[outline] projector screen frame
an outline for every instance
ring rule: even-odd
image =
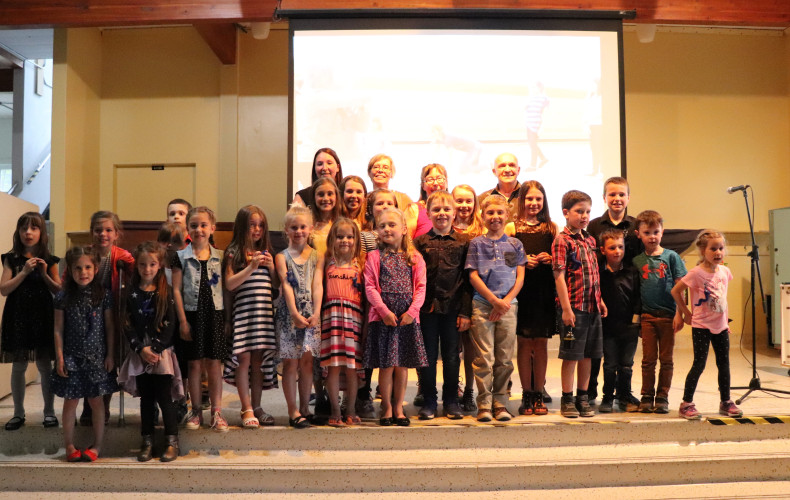
[[[632,19],[637,15],[634,10],[609,11],[603,10],[455,9],[451,10],[441,9],[366,9],[350,10],[339,9],[335,10],[286,10],[277,12],[277,16],[289,19],[289,77],[287,183],[288,204],[295,195],[293,184],[294,180],[294,32],[302,30],[420,30],[534,30],[603,31],[616,33],[618,55],[617,59],[619,95],[620,175],[627,178],[623,26],[622,19]]]

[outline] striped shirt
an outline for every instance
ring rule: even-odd
[[[600,312],[601,293],[600,288],[599,269],[597,259],[595,239],[584,230],[577,234],[572,233],[566,226],[556,237],[552,245],[552,270],[557,271],[564,270],[570,304],[572,308],[584,312]]]

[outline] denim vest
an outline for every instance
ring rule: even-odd
[[[196,258],[192,250],[192,246],[189,244],[186,248],[177,252],[182,268],[183,275],[182,282],[182,294],[185,311],[196,311],[198,304],[198,297],[200,281],[201,268],[199,260]],[[207,264],[207,270],[209,282],[212,292],[212,297],[215,310],[223,310],[223,295],[222,272],[221,264],[223,256],[223,252],[213,247],[210,247],[210,257]],[[213,281],[212,278],[215,274],[220,277]]]

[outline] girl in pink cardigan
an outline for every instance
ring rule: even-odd
[[[393,425],[408,426],[410,421],[403,413],[403,404],[407,381],[408,368],[426,367],[428,363],[419,323],[419,312],[425,297],[426,278],[424,261],[420,254],[412,247],[404,215],[399,209],[389,209],[380,213],[375,222],[375,228],[379,237],[379,249],[368,254],[364,272],[365,289],[369,303],[369,326],[364,361],[365,368],[379,368],[379,386],[381,394],[381,411],[380,425],[385,426]]]

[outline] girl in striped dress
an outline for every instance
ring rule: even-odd
[[[235,220],[232,240],[225,254],[225,286],[233,296],[232,316],[233,338],[231,357],[225,364],[225,380],[236,385],[240,397],[242,426],[251,430],[261,425],[274,425],[274,418],[261,408],[261,398],[265,376],[270,388],[277,346],[274,322],[272,289],[279,287],[269,235],[267,219],[260,207],[253,205],[247,205],[239,210]]]
[[[358,424],[362,421],[356,414],[355,406],[358,386],[357,369],[362,367],[360,343],[363,325],[363,262],[361,256],[361,243],[359,227],[349,218],[340,218],[333,225],[327,238],[325,277],[325,296],[322,310],[320,364],[322,368],[328,369],[326,384],[328,390],[331,407],[331,415],[327,424],[334,427]],[[345,372],[346,419],[343,419],[338,399],[341,369]]]

